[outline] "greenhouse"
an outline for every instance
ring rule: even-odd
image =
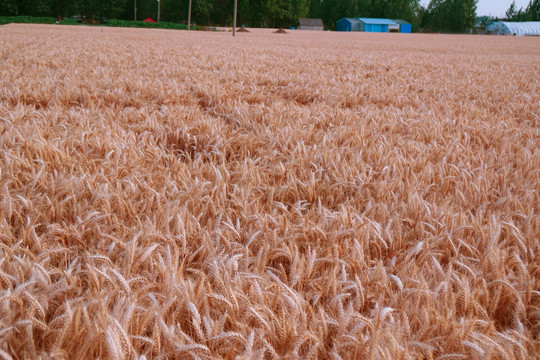
[[[526,36],[540,36],[540,22],[498,22],[490,25],[487,28],[490,34],[503,35]]]

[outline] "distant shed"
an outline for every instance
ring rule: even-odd
[[[359,18],[359,19],[364,25],[364,27],[363,31],[368,32],[388,32],[389,30],[389,26],[396,25],[398,25],[396,23],[391,20],[387,19],[369,18]]]
[[[299,30],[306,30],[323,31],[324,29],[324,25],[322,19],[318,18],[299,18]]]
[[[395,23],[399,25],[399,32],[402,33],[412,33],[412,24],[408,23],[407,21],[400,19],[392,19]]]
[[[339,20],[338,20],[336,24],[336,30],[339,31],[349,32],[354,31],[363,31],[363,23],[357,18],[343,18]]]
[[[366,18],[342,18],[337,22],[336,27],[337,31],[353,31],[376,32],[388,32],[390,27],[397,28],[399,25],[393,21],[388,19]]]
[[[487,26],[487,30],[488,30],[490,34],[504,35],[527,36],[540,36],[540,22],[497,22],[491,24]]]

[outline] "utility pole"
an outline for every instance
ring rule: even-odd
[[[237,18],[237,0],[235,0],[234,3],[233,21],[233,38],[236,34]]]
[[[136,0],[134,0],[134,20],[137,21],[137,9]]]
[[[159,24],[160,20],[160,0],[156,0],[158,1],[158,6],[157,21]]]
[[[189,0],[189,4],[188,17],[188,31],[190,30],[191,16],[191,10],[192,4],[192,0]]]

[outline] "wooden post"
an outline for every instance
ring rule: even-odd
[[[137,9],[136,0],[134,0],[134,20],[137,21]]]
[[[187,29],[189,32],[190,28],[191,18],[191,14],[192,0],[189,0],[189,4],[188,17],[188,29]]]
[[[233,38],[236,34],[237,18],[237,0],[235,0],[234,3],[233,21]]]
[[[159,24],[160,20],[160,5],[161,1],[159,0],[158,1],[158,8],[157,21]]]

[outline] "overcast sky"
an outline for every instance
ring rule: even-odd
[[[512,0],[479,0],[477,6],[477,15],[481,16],[485,15],[498,16],[500,17],[505,15],[506,10],[511,6]],[[525,9],[529,3],[529,0],[515,0],[517,9],[521,8]],[[425,6],[429,5],[430,0],[421,0],[421,3]]]

